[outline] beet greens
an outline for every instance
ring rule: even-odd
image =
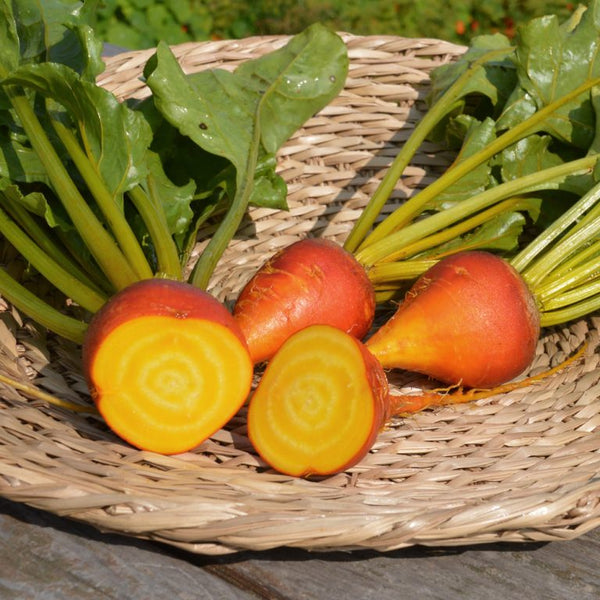
[[[211,216],[218,227],[189,280],[199,288],[206,288],[216,264],[250,204],[286,208],[286,185],[276,172],[275,152],[295,130],[339,93],[345,82],[348,65],[346,48],[339,36],[317,23],[291,39],[287,44],[230,72],[216,69],[186,76],[168,46],[160,43],[143,73],[153,94],[145,102],[119,102],[114,95],[94,82],[104,67],[101,57],[101,45],[89,25],[95,2],[67,2],[38,3],[0,0],[0,220],[0,233],[28,265],[26,270],[0,268],[0,293],[31,318],[63,336],[80,342],[88,320],[113,294],[137,281],[156,276],[182,281],[199,225]],[[34,272],[42,276],[63,295],[57,303],[36,293]]]
[[[428,111],[398,155],[344,244],[368,270],[381,302],[390,297],[444,256],[464,250],[481,249],[495,251],[513,262],[542,300],[542,312],[553,311],[541,319],[546,324],[562,322],[599,308],[598,282],[585,279],[594,276],[599,238],[597,217],[598,147],[598,103],[597,88],[600,83],[600,27],[598,19],[600,4],[597,0],[576,10],[569,20],[560,24],[556,16],[541,17],[521,26],[514,41],[500,34],[477,37],[459,60],[433,70]],[[435,140],[458,152],[454,161],[441,177],[409,198],[385,219],[379,216],[401,174],[425,139]],[[589,211],[589,228],[576,222]],[[582,231],[571,234],[570,226]],[[547,271],[551,262],[557,270]],[[578,308],[567,309],[571,302]]]

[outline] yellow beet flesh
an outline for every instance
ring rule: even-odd
[[[359,341],[340,330],[329,326],[311,326],[290,337],[271,360],[250,402],[248,417],[248,432],[255,449],[267,463],[279,472],[295,476],[335,473],[350,466],[362,458],[371,446],[381,426],[384,411],[383,398],[388,393],[380,372],[374,379],[369,369],[380,365],[367,359]],[[374,381],[381,383],[385,390],[373,389]]]
[[[239,409],[248,395],[252,380],[252,364],[247,351],[240,339],[224,325],[208,320],[192,318],[184,319],[169,316],[149,315],[126,320],[108,333],[96,350],[90,369],[93,396],[99,411],[113,431],[136,447],[166,454],[182,452],[195,447],[223,426]]]

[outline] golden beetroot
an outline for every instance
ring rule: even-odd
[[[367,454],[382,426],[388,418],[388,389],[387,380],[381,367],[360,341],[339,329],[326,325],[312,325],[294,334],[287,339],[269,363],[250,401],[248,413],[248,435],[256,450],[267,463],[280,472],[294,476],[323,475],[338,472],[353,465]]]
[[[250,353],[255,363],[269,360],[285,340],[292,334],[310,325],[327,324],[338,328],[360,339],[367,334],[373,321],[375,306],[375,297],[372,285],[364,269],[353,255],[331,240],[306,238],[289,246],[275,255],[263,265],[241,292],[233,310],[233,314],[246,338]]]
[[[170,455],[192,449],[227,423],[243,404],[250,390],[253,373],[253,366],[243,337],[234,319],[224,306],[208,293],[185,283],[161,279],[148,279],[131,285],[112,297],[94,316],[87,331],[83,346],[83,370],[98,410],[113,431],[136,447]]]
[[[472,251],[461,253],[442,259],[420,277],[409,291],[393,316],[367,342],[367,346],[385,368],[399,368],[423,373],[450,385],[485,388],[496,386],[512,379],[524,371],[532,362],[540,332],[540,315],[534,297],[517,271],[499,256],[483,251]]]

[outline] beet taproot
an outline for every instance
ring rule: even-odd
[[[243,289],[234,305],[233,314],[245,336],[253,362],[258,363],[269,360],[290,335],[310,325],[323,324],[334,326],[360,339],[367,335],[373,321],[375,309],[375,297],[372,285],[365,271],[352,255],[335,242],[325,239],[305,238],[279,251],[262,266]]]
[[[429,269],[415,282],[391,318],[378,329],[365,343],[385,368],[403,369],[422,373],[449,385],[483,388],[490,388],[509,381],[523,372],[533,362],[540,333],[540,316],[535,298],[517,271],[506,261],[497,255],[483,251],[466,251],[444,258]]]

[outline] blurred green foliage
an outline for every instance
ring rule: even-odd
[[[467,44],[473,35],[498,31],[513,36],[517,25],[540,15],[557,14],[563,21],[576,6],[588,2],[569,2],[562,0],[252,0],[100,0],[97,16],[97,33],[103,41],[132,49],[154,47],[160,39],[170,44],[211,39],[248,37],[253,35],[292,34],[299,32],[313,22],[319,21],[338,31],[344,31],[359,35],[396,35],[410,37],[431,37]]]

